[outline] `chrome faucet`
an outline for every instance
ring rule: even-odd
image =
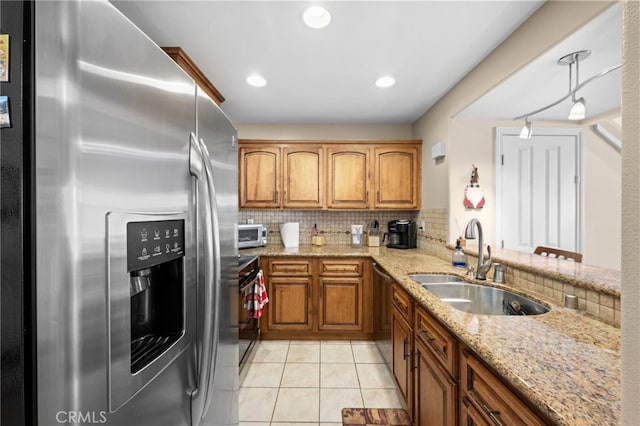
[[[486,261],[484,260],[483,249],[483,232],[481,224],[478,219],[474,218],[467,223],[465,231],[465,239],[475,239],[476,237],[475,229],[477,226],[478,232],[478,262],[476,270],[476,278],[480,280],[486,280],[486,276],[492,265],[492,259],[490,246],[487,246],[488,258]]]

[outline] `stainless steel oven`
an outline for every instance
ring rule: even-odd
[[[260,320],[253,308],[253,304],[248,302],[255,299],[255,293],[259,288],[259,276],[261,271],[258,257],[254,255],[239,256],[239,307],[238,312],[239,334],[239,364],[241,369],[245,366],[252,350],[259,336],[260,328]]]

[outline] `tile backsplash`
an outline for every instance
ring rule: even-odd
[[[239,223],[247,223],[247,219],[253,219],[254,223],[260,223],[265,225],[268,231],[267,244],[282,244],[279,228],[280,224],[288,222],[298,222],[300,231],[300,244],[304,245],[311,244],[311,230],[316,223],[320,235],[325,236],[327,245],[344,244],[350,244],[350,225],[355,224],[364,225],[365,233],[372,221],[378,220],[382,232],[387,232],[387,223],[392,220],[403,219],[416,220],[418,216],[418,211],[317,211],[295,210],[251,210],[241,209],[239,213]]]
[[[446,247],[446,242],[448,234],[448,209],[444,208],[438,209],[424,209],[420,211],[417,220],[421,220],[425,221],[425,231],[418,236],[418,248],[426,250],[428,254],[447,260],[451,258],[451,253]]]

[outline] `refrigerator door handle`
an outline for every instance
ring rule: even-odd
[[[217,195],[213,178],[213,170],[211,165],[209,153],[203,139],[200,139],[200,144],[206,177],[210,204],[209,208],[212,225],[212,234],[210,234],[210,239],[212,243],[213,265],[213,312],[207,312],[207,317],[211,314],[213,333],[212,349],[207,356],[211,357],[209,378],[206,382],[206,396],[204,400],[204,404],[203,411],[199,418],[198,422],[208,410],[211,402],[214,381],[216,369],[220,330],[220,291],[222,283],[221,268],[220,228],[217,201]]]
[[[204,267],[204,281],[201,285],[203,289],[204,307],[203,330],[197,338],[199,350],[197,370],[196,387],[191,394],[191,405],[192,417],[195,425],[199,424],[203,414],[212,367],[212,347],[214,338],[213,323],[208,317],[214,310],[215,294],[214,296],[215,282],[214,273],[211,260],[213,256],[213,215],[211,211],[210,191],[207,176],[206,161],[200,144],[192,132],[190,138],[190,172],[197,180],[197,226],[196,235],[204,237],[204,253],[198,253],[197,260],[197,268],[199,272]]]

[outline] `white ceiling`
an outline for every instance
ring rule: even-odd
[[[591,56],[579,63],[580,83],[607,68],[621,63],[622,31],[622,5],[618,3],[593,20],[588,24],[536,59],[458,114],[456,118],[469,119],[509,119],[529,113],[552,103],[569,94],[569,66],[557,64],[559,58],[573,52],[586,49],[592,51]],[[619,69],[589,83],[575,95],[585,97],[587,108],[587,118],[619,109],[621,104],[621,70]],[[571,98],[552,108],[530,117],[532,121],[541,119],[566,121],[571,105]]]
[[[113,3],[160,46],[181,46],[226,98],[222,108],[235,124],[286,123],[412,123],[417,119],[520,25],[542,4],[543,0],[479,1],[161,1],[113,1]],[[326,29],[314,30],[306,27],[301,20],[302,12],[311,4],[322,4],[333,14],[331,23]],[[247,85],[245,78],[256,71],[269,81],[265,88],[254,88]],[[388,74],[396,78],[396,85],[386,89],[375,88],[374,82],[379,76]],[[517,101],[507,110],[510,117],[520,113]],[[525,78],[524,87],[532,87],[532,82]]]

